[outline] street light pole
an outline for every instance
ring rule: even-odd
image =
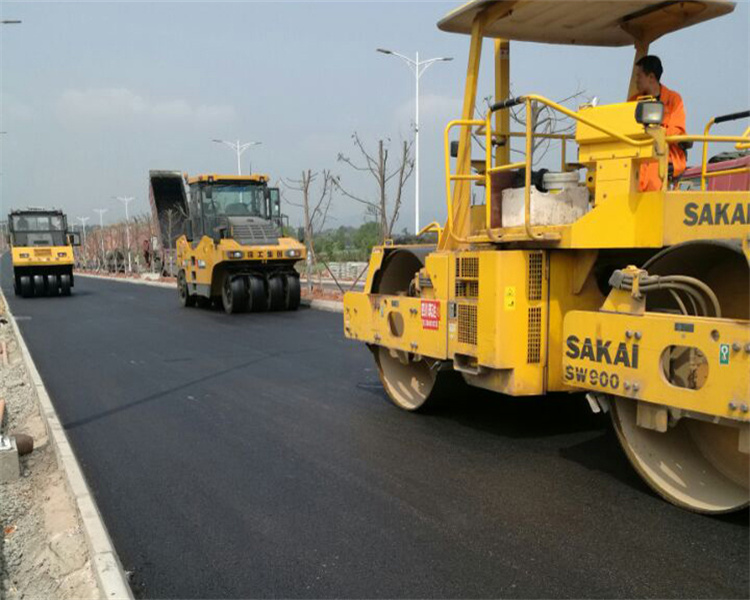
[[[126,238],[127,248],[128,268],[128,272],[132,274],[131,250],[131,246],[129,226],[128,206],[130,202],[134,200],[134,197],[119,196],[114,198],[124,203],[125,208],[126,220]]]
[[[91,217],[75,217],[82,223],[83,239],[83,245],[84,265],[85,269],[87,266],[87,257],[86,234],[86,223]]]
[[[100,238],[101,246],[102,260],[101,264],[103,268],[106,261],[105,254],[103,238],[103,214],[107,212],[108,209],[92,209],[99,214],[100,226]]]
[[[223,144],[234,150],[236,152],[237,164],[237,174],[241,176],[241,156],[249,147],[263,143],[258,141],[253,141],[245,143],[241,143],[239,139],[235,142],[218,139],[213,139],[212,142]]]
[[[419,205],[420,193],[419,160],[419,81],[424,72],[434,63],[444,61],[453,61],[452,57],[439,57],[426,60],[420,62],[419,57],[419,53],[417,52],[414,60],[399,53],[386,49],[378,48],[376,51],[384,54],[396,56],[402,59],[412,71],[415,76],[415,90],[416,94],[415,103],[415,234],[420,231]]]

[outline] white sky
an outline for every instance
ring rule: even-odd
[[[436,64],[421,78],[421,222],[445,219],[442,131],[448,120],[459,117],[469,37],[440,32],[435,24],[456,2],[130,2],[70,3],[12,2],[0,1],[0,19],[22,19],[22,25],[0,25],[0,131],[0,211],[28,205],[57,205],[75,216],[97,217],[92,208],[108,207],[107,220],[122,218],[122,205],[111,198],[116,195],[136,196],[130,214],[148,211],[148,169],[177,169],[189,172],[235,172],[235,157],[229,149],[210,142],[215,138],[263,141],[245,153],[242,168],[268,173],[273,179],[298,177],[301,170],[331,168],[349,188],[363,195],[374,191],[367,180],[335,160],[340,151],[355,157],[350,136],[355,129],[372,148],[379,137],[410,140],[414,106],[414,78],[400,59],[375,53],[378,46],[421,57],[453,56],[454,62]],[[665,66],[664,83],[682,94],[687,110],[689,132],[700,133],[709,117],[750,108],[749,5],[742,0],[732,15],[679,32],[652,45],[651,52],[660,55]],[[621,101],[626,91],[632,57],[632,49],[575,48],[517,43],[512,46],[512,83],[515,93],[539,93],[555,99],[581,88],[602,102]],[[362,223],[363,207],[338,197],[328,226]],[[491,42],[486,43],[479,97],[491,94]],[[398,228],[413,227],[413,183],[411,179]],[[747,123],[716,127],[716,133],[742,132]],[[298,208],[284,207],[294,225],[302,221]],[[699,152],[694,150],[688,161],[694,163]]]

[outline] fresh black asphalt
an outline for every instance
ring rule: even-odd
[[[136,595],[151,598],[507,597],[652,598],[701,597],[748,598],[748,512],[717,518],[687,513],[660,500],[635,475],[617,444],[606,417],[591,415],[581,396],[512,400],[474,391],[427,415],[412,415],[394,408],[384,395],[367,349],[342,337],[341,315],[308,309],[296,312],[228,316],[219,311],[179,308],[174,290],[79,278],[71,298],[20,299],[12,296],[8,256],[0,269],[3,288],[89,482],[125,569],[132,570]]]

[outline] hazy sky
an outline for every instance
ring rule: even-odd
[[[421,78],[421,222],[446,219],[441,134],[446,121],[459,116],[469,37],[439,32],[435,23],[458,2],[148,2],[47,3],[1,1],[1,19],[22,19],[22,25],[0,25],[1,121],[0,207],[4,216],[11,207],[55,204],[71,215],[97,218],[92,208],[108,207],[107,220],[121,217],[122,207],[112,195],[136,196],[130,213],[148,211],[148,169],[177,169],[189,172],[235,172],[236,160],[230,149],[210,142],[215,138],[263,141],[245,153],[242,168],[268,173],[273,179],[298,177],[301,169],[333,169],[349,187],[363,195],[374,191],[367,180],[336,160],[339,151],[355,156],[350,135],[356,130],[371,148],[379,137],[411,140],[414,105],[414,77],[399,59],[374,52],[378,46],[421,57],[450,56],[456,60],[435,65]],[[700,133],[709,117],[750,108],[749,1],[741,0],[732,15],[679,32],[652,45],[665,64],[664,83],[683,94],[690,132]],[[626,92],[633,50],[512,44],[512,84],[515,91],[561,98],[581,88],[602,102],[621,101]],[[329,226],[361,223],[363,207],[338,197]],[[486,45],[479,97],[492,93],[490,41]],[[409,184],[399,228],[413,225],[413,179]],[[717,126],[716,133],[742,131],[747,123]],[[298,209],[287,206],[293,225],[302,220]],[[700,152],[694,150],[688,161],[694,164]]]

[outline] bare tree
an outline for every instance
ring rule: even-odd
[[[188,218],[187,212],[181,204],[175,204],[170,208],[159,212],[159,229],[165,233],[162,240],[161,258],[162,262],[162,272],[166,271],[170,275],[174,275],[174,259],[176,242],[176,238],[183,234],[185,229],[185,223]],[[168,263],[168,270],[166,266]]]
[[[390,237],[400,211],[404,186],[414,170],[414,161],[411,154],[412,143],[404,141],[401,146],[401,150],[394,168],[389,170],[389,149],[383,139],[378,140],[377,156],[368,151],[356,132],[352,136],[355,146],[361,155],[364,162],[360,164],[341,153],[338,156],[338,161],[346,164],[356,171],[367,173],[372,176],[376,183],[376,198],[358,196],[344,188],[341,184],[340,178],[334,179],[334,184],[341,192],[345,196],[365,206],[367,213],[373,216],[379,224],[381,243]],[[389,201],[392,194],[393,200]]]
[[[569,135],[575,132],[576,121],[554,110],[547,105],[536,102],[532,104],[532,131],[537,134],[558,134]],[[553,139],[547,138],[535,137],[532,144],[532,161],[542,160],[549,150]],[[586,95],[585,90],[578,89],[572,94],[555,102],[575,109],[579,103],[591,101]],[[527,114],[524,103],[516,107],[509,109],[511,121],[520,127],[525,131]],[[484,97],[485,111],[477,116],[481,119],[484,119],[489,106],[495,101],[492,96]],[[525,156],[525,149],[510,148],[512,152]],[[483,137],[473,134],[474,139],[484,148]],[[512,89],[509,96],[513,96]]]
[[[316,257],[314,245],[314,237],[315,233],[322,230],[325,224],[332,201],[335,178],[329,170],[323,170],[322,173],[314,172],[308,169],[302,172],[300,179],[289,179],[283,182],[286,187],[302,194],[302,200],[299,204],[284,198],[292,206],[303,208],[305,240],[307,248],[306,275],[309,289],[312,290],[312,269],[316,261]],[[322,179],[316,194],[312,189],[312,185],[322,174]]]

